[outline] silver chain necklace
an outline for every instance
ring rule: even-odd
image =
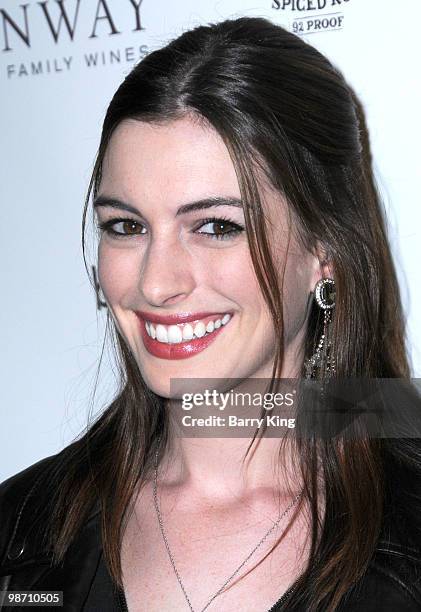
[[[195,612],[186,591],[180,576],[170,549],[169,544],[164,529],[162,517],[159,507],[157,496],[157,480],[158,458],[158,452],[160,440],[159,437],[157,444],[157,449],[155,455],[153,493],[153,497],[159,525],[160,529],[167,551],[170,560],[176,576],[191,611],[191,612]],[[224,583],[221,587],[212,597],[201,611],[203,612],[209,607],[212,602],[224,589],[228,585],[257,550],[264,542],[272,532],[279,524],[282,519],[298,501],[302,493],[298,493],[293,500],[259,542],[246,558],[228,579]]]

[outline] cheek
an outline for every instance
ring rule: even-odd
[[[138,273],[137,258],[133,258],[133,253],[128,249],[114,249],[102,238],[98,247],[98,280],[105,297],[110,305],[121,299],[137,279],[136,276],[136,270]]]
[[[288,258],[285,272],[284,285],[283,300],[285,327],[285,331],[287,339],[291,339],[304,325],[306,318],[309,293],[310,276],[311,272],[308,262],[305,257],[298,255],[292,255]]]
[[[204,284],[211,287],[217,292],[227,296],[230,300],[235,302],[240,306],[248,304],[255,306],[259,305],[261,291],[257,280],[248,249],[245,245],[244,248],[233,249],[229,249],[215,257],[208,258],[206,262],[202,262],[200,267],[202,271],[201,276],[204,280]],[[206,270],[205,277],[202,273]]]

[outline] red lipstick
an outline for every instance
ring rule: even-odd
[[[164,343],[150,337],[147,332],[145,326],[145,320],[157,324],[170,325],[180,323],[184,323],[206,319],[215,320],[218,318],[222,318],[224,314],[230,314],[232,319],[232,313],[208,313],[204,312],[196,313],[183,313],[175,315],[155,315],[141,311],[135,311],[139,319],[142,338],[145,347],[148,352],[154,356],[163,359],[184,359],[190,357],[199,353],[209,346],[223,330],[229,322],[201,338],[197,338],[178,343]]]
[[[186,312],[177,314],[161,315],[145,312],[147,311],[135,311],[136,315],[140,318],[149,322],[166,325],[185,323],[202,319],[209,317],[216,317],[214,318],[222,317],[225,313],[220,314],[212,312]]]

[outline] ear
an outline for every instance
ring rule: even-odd
[[[319,242],[318,241],[316,247],[312,253],[313,269],[311,277],[311,286],[309,287],[309,291],[313,291],[318,281],[322,278],[330,278],[334,279],[334,275],[332,262],[329,258],[326,247]]]

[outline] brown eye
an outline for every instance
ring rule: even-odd
[[[136,228],[138,227],[138,223],[134,221],[124,221],[126,222],[121,222],[122,227],[124,231],[123,233],[130,234],[137,233]]]
[[[244,227],[227,219],[217,218],[210,218],[202,221],[202,225],[198,229],[198,233],[203,234],[210,238],[217,239],[229,239],[240,233],[244,230]]]
[[[233,225],[228,222],[221,221],[223,222],[214,222],[215,234],[223,234],[230,233],[232,230]]]
[[[132,219],[111,219],[107,221],[98,224],[100,230],[114,237],[119,238],[124,238],[139,235],[143,233],[144,226],[138,222]],[[118,230],[114,229],[120,226]]]
[[[215,235],[219,235],[227,233],[229,233],[230,229],[230,224],[226,222],[222,221],[215,221],[206,225],[213,226],[213,232],[203,232],[206,233],[211,233]]]

